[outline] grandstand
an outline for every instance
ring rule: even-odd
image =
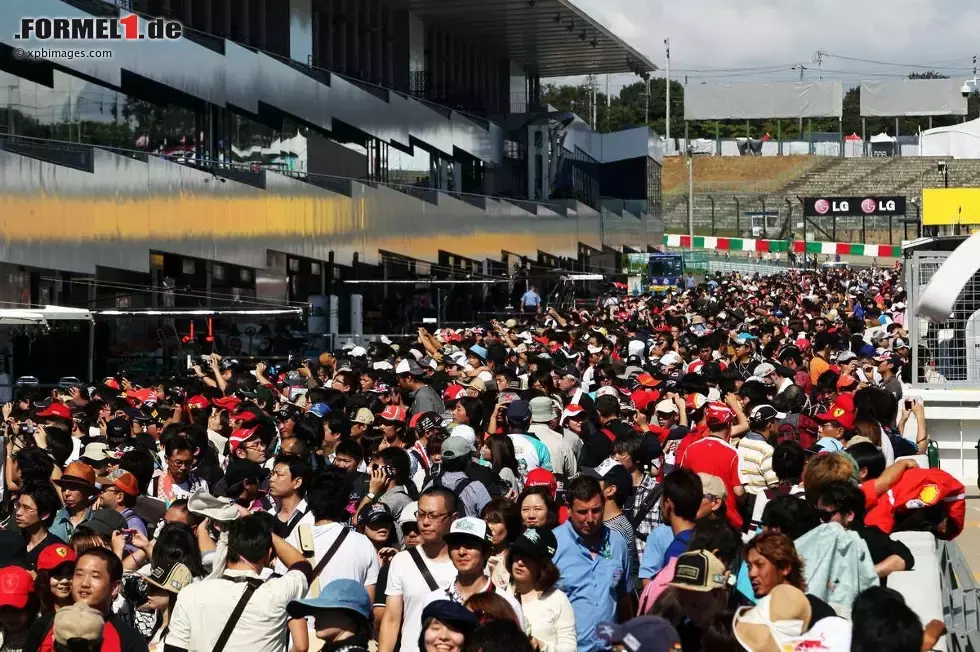
[[[909,219],[917,221],[923,188],[941,187],[944,181],[937,171],[937,162],[947,161],[949,187],[980,187],[980,160],[957,159],[949,160],[934,157],[836,158],[807,156],[750,158],[716,157],[695,160],[694,226],[697,235],[743,236],[759,236],[760,218],[752,219],[752,212],[761,216],[764,202],[769,219],[765,230],[769,237],[785,237],[788,231],[800,232],[801,211],[800,198],[819,196],[859,196],[864,195],[905,196],[909,203]],[[667,233],[688,233],[686,159],[673,156],[664,162],[664,224]],[[868,243],[897,244],[906,237],[906,224],[897,219],[892,222],[891,233],[884,218],[868,218],[865,235]],[[861,235],[857,220],[839,220],[835,234],[827,217],[826,234],[813,234],[816,239],[823,237],[857,242]],[[743,214],[736,220],[736,212]]]

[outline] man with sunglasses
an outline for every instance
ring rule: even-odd
[[[822,486],[818,494],[816,509],[822,523],[834,522],[849,530],[856,532],[867,545],[876,572],[882,585],[886,585],[888,575],[894,572],[912,570],[914,562],[914,557],[906,545],[900,541],[892,539],[878,527],[865,524],[865,497],[860,488],[850,482],[836,481]]]

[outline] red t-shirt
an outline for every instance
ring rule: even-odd
[[[741,530],[743,520],[738,510],[733,488],[744,484],[739,468],[739,459],[737,449],[727,442],[717,437],[709,436],[694,442],[689,445],[683,455],[678,458],[680,466],[691,470],[697,473],[704,473],[716,476],[723,481],[726,487],[726,508],[729,521],[737,529]]]
[[[706,424],[696,424],[692,430],[684,437],[678,445],[675,454],[676,463],[680,465],[684,454],[691,444],[702,439],[706,436],[708,429]]]
[[[100,652],[121,652],[123,648],[119,634],[112,622],[107,622],[103,628]],[[53,641],[53,627],[45,637],[43,642],[40,648],[40,652],[54,652]]]

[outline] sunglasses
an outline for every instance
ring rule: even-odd
[[[831,521],[835,515],[839,513],[839,510],[835,509],[825,510],[821,509],[817,509],[818,516],[823,523],[827,523]]]

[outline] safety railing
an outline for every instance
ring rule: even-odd
[[[944,619],[947,629],[947,649],[951,652],[980,652],[980,601],[977,594],[980,590],[969,567],[961,551],[955,542],[940,542],[938,551],[941,573],[941,589]]]

